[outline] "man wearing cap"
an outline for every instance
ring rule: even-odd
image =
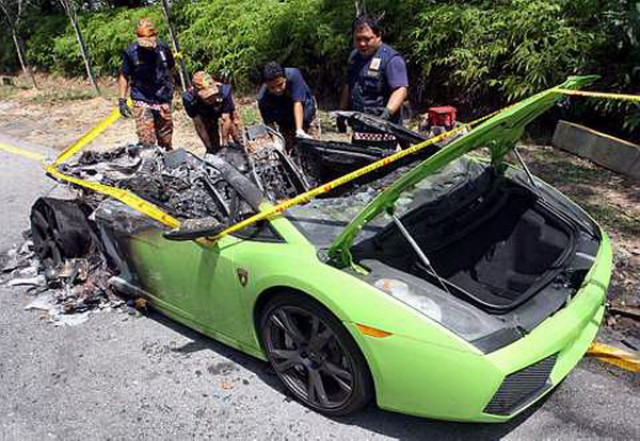
[[[264,123],[273,127],[277,127],[284,137],[287,151],[291,152],[296,144],[296,138],[315,138],[319,133],[315,100],[299,69],[295,68],[282,68],[277,62],[269,62],[263,67],[262,76],[263,83],[258,93],[257,99],[260,112]]]
[[[129,45],[122,56],[122,66],[118,81],[119,99],[119,107],[121,115],[128,118],[135,117],[137,135],[140,143],[144,145],[158,145],[170,151],[172,142],[173,125],[171,111],[171,103],[174,91],[173,74],[175,63],[171,50],[165,43],[157,40],[157,35],[154,24],[148,18],[144,18],[139,21],[136,29],[137,41]],[[133,105],[132,111],[127,105],[127,92],[129,88]]]
[[[207,153],[217,153],[220,149],[228,146],[230,141],[241,144],[242,138],[240,125],[232,95],[232,90],[230,85],[217,82],[206,72],[200,71],[195,73],[192,80],[193,88],[183,93],[183,102],[186,113],[193,119],[196,131],[205,146]]]
[[[355,19],[352,29],[354,49],[348,58],[347,73],[347,83],[343,86],[340,103],[340,107],[345,110],[353,110],[381,117],[395,123],[401,123],[401,107],[407,96],[408,78],[406,64],[403,58],[396,50],[382,42],[382,33],[376,18],[367,14],[364,14]]]

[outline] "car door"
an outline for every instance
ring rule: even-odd
[[[225,237],[214,244],[204,245],[195,241],[171,241],[162,237],[162,231],[156,228],[136,234],[129,242],[132,259],[140,286],[149,296],[154,306],[181,322],[206,334],[218,333],[234,340],[239,333],[237,317],[241,314],[241,303],[239,297],[240,280],[230,250],[234,247],[241,247],[244,243],[233,237]]]

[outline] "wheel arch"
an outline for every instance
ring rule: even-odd
[[[253,327],[256,338],[261,350],[264,352],[260,335],[259,325],[260,317],[266,305],[276,296],[287,292],[296,295],[305,297],[324,309],[335,317],[343,326],[347,333],[353,340],[357,349],[365,362],[371,384],[373,391],[373,401],[377,403],[377,383],[372,366],[373,361],[367,356],[367,351],[363,350],[358,338],[354,336],[349,326],[343,325],[344,321],[339,316],[343,314],[338,314],[324,302],[319,299],[315,296],[298,288],[284,285],[278,285],[269,287],[263,290],[257,297],[253,307]]]

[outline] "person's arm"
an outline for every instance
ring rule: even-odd
[[[272,116],[272,110],[267,102],[268,99],[266,95],[266,87],[267,86],[263,85],[258,93],[258,98],[257,100],[259,112],[264,124],[275,129],[278,126]]]
[[[238,144],[243,144],[244,141],[243,136],[243,126],[242,119],[239,112],[235,109],[231,114],[231,118],[232,122],[231,127],[231,135],[234,141]]]
[[[293,105],[294,120],[295,126],[296,131],[300,131],[303,130],[304,116],[304,108],[303,103],[299,101],[295,101]]]
[[[390,115],[395,115],[399,111],[407,96],[407,87],[399,87],[393,91],[386,105]]]
[[[233,130],[232,126],[233,122],[230,113],[223,113],[221,116],[221,147],[226,147],[228,144],[230,138],[232,138]]]
[[[127,103],[127,94],[129,83],[127,77],[121,72],[118,78],[118,108],[121,116],[125,118],[129,118],[133,117],[133,112],[129,107]]]
[[[236,108],[231,87],[227,85],[223,86],[223,97],[221,121],[222,143],[226,145],[231,140],[237,144],[242,144],[242,134],[241,119],[239,113]]]
[[[386,79],[389,86],[393,91],[386,105],[386,108],[390,116],[396,114],[400,109],[407,96],[408,84],[408,77],[405,60],[399,55],[391,59],[386,69]]]
[[[293,102],[293,114],[296,133],[301,136],[304,136],[304,102],[311,93],[309,87],[304,79],[300,70],[296,68],[292,68],[287,75],[287,88],[289,89],[291,98]]]
[[[340,110],[349,110],[349,96],[350,92],[348,84],[344,84],[341,89],[339,106]]]
[[[202,141],[206,149],[209,150],[212,148],[211,140],[205,125],[200,116],[195,116],[193,119],[195,128],[198,135]]]
[[[126,101],[129,83],[129,82],[126,76],[122,73],[120,73],[118,79],[118,97],[121,99],[125,99]]]

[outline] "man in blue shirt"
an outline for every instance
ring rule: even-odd
[[[347,75],[347,83],[343,87],[341,95],[340,106],[343,110],[353,110],[381,117],[396,123],[401,123],[401,107],[407,96],[407,90],[409,85],[406,64],[402,56],[391,47],[382,42],[382,34],[377,19],[367,14],[359,16],[354,22],[352,29],[354,49],[348,58]]]
[[[174,91],[173,74],[175,63],[171,50],[165,43],[157,40],[157,35],[154,24],[148,18],[142,18],[136,29],[137,41],[128,46],[123,55],[121,72],[118,79],[119,107],[121,115],[127,118],[134,117],[139,142],[144,145],[158,145],[170,150],[172,142],[173,125],[171,111],[171,103]],[[133,112],[127,105],[127,94],[129,87],[133,104]]]
[[[230,141],[240,144],[242,143],[242,135],[239,118],[233,99],[231,86],[214,81],[211,76],[205,72],[199,71],[194,74],[192,82],[193,88],[183,93],[183,102],[186,113],[193,119],[196,131],[205,146],[207,153],[216,153],[222,148],[227,147]]]
[[[282,68],[277,62],[269,62],[264,67],[262,73],[263,84],[259,90],[257,99],[260,112],[265,124],[279,129],[285,139],[287,152],[291,152],[296,144],[296,138],[306,138],[317,137],[319,131],[318,126],[315,100],[299,69],[295,68]]]

